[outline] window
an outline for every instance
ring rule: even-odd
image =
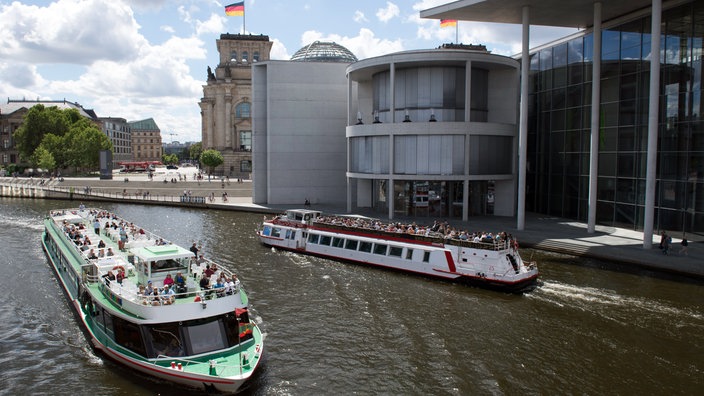
[[[389,256],[400,257],[402,256],[403,248],[395,246],[391,246],[389,250]]]
[[[409,249],[411,248],[407,249],[406,258],[408,260],[412,260],[413,254],[413,249]]]
[[[426,251],[424,251],[423,260],[423,262],[429,262],[430,256],[430,252]]]
[[[166,356],[176,357],[185,355],[184,348],[179,336],[179,329],[177,323],[170,323],[168,324],[155,325],[149,328],[148,333],[151,342],[152,350],[149,357]]]
[[[387,245],[381,244],[375,244],[374,247],[374,254],[382,255],[386,255],[387,247]]]
[[[276,228],[273,228],[271,234],[272,237],[280,237],[280,229]]]
[[[240,163],[240,172],[251,172],[252,170],[252,162],[249,160],[242,160]]]
[[[344,245],[344,241],[346,241],[342,238],[334,237],[333,240],[332,246],[335,247],[342,248]]]
[[[251,109],[251,104],[248,102],[242,102],[236,106],[235,112],[237,118],[249,118],[251,113],[250,111]]]
[[[241,131],[240,134],[240,149],[244,151],[251,151],[252,141],[252,132],[250,131]]]
[[[260,58],[260,55],[258,51],[254,51],[256,52],[253,52],[253,57],[252,61],[254,62],[258,62]]]
[[[233,62],[237,62],[237,51],[233,51],[231,52],[230,61]]]
[[[199,354],[224,348],[225,346],[224,338],[221,332],[221,327],[218,319],[210,322],[188,326],[185,330],[188,335],[188,339],[190,342],[190,348],[193,354]]]
[[[249,59],[248,60],[248,55],[249,55],[247,51],[243,51],[242,54],[242,61],[243,63],[247,63]]]
[[[308,241],[308,243],[315,244],[317,244],[319,241],[319,235],[317,234],[309,234]]]
[[[372,243],[368,242],[360,242],[359,251],[364,252],[370,253],[372,249]]]
[[[358,241],[354,240],[347,240],[346,243],[345,248],[351,250],[356,250],[358,246]]]
[[[321,236],[320,240],[320,244],[323,245],[329,246],[332,238],[329,236]]]

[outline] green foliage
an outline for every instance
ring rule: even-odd
[[[200,161],[203,165],[207,166],[209,170],[209,174],[212,174],[214,168],[220,165],[225,161],[222,155],[219,151],[213,149],[209,149],[202,152],[200,156]]]
[[[179,160],[178,156],[175,154],[165,154],[163,155],[162,156],[162,163],[168,165],[172,164],[176,164],[180,161]]]
[[[56,168],[56,162],[53,155],[47,150],[41,146],[34,151],[32,158],[32,163],[36,166],[34,167],[45,169],[50,171]]]
[[[74,109],[75,114],[71,114],[70,110],[61,110],[56,107],[46,107],[40,104],[31,107],[25,116],[22,124],[13,135],[15,141],[15,145],[19,152],[21,158],[26,159],[31,158],[35,150],[40,144],[46,134],[50,133],[58,136],[62,136],[68,132],[72,119],[78,112]]]
[[[90,120],[84,117],[75,109],[60,110],[56,107],[45,107],[41,105],[36,105],[29,110],[22,125],[15,133],[16,144],[22,158],[29,159],[36,164],[40,161],[45,161],[51,165],[50,157],[54,162],[54,166],[37,166],[48,169],[63,168],[70,166],[95,169],[99,166],[99,150],[112,150],[112,144],[107,136]]]
[[[193,144],[189,146],[190,159],[194,160],[198,160],[200,157],[203,151],[202,146],[202,142],[198,142]]]

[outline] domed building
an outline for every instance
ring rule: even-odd
[[[259,62],[252,65],[253,81],[253,154],[253,204],[288,204],[301,205],[308,199],[312,205],[323,204],[342,206],[346,203],[346,161],[347,151],[345,133],[347,122],[347,103],[348,85],[345,69],[357,60],[356,56],[346,48],[336,43],[317,41],[303,47],[295,53],[289,61],[273,61]]]
[[[314,62],[331,62],[352,63],[358,61],[357,57],[350,51],[346,48],[334,42],[326,42],[316,41],[301,48],[291,57],[291,61]]]

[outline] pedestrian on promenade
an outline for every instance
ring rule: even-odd
[[[663,254],[668,255],[669,253],[669,251],[672,240],[670,236],[666,234],[664,234],[665,236],[663,244]]]
[[[688,254],[688,241],[685,236],[685,238],[682,239],[681,244],[681,248],[679,252],[680,255],[684,254],[686,257]]]

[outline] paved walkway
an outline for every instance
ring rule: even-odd
[[[643,249],[643,232],[613,227],[597,226],[594,233],[588,233],[586,224],[577,221],[529,213],[526,217],[524,230],[517,231],[515,217],[498,217],[492,216],[472,217],[467,223],[453,219],[439,219],[449,221],[453,226],[470,231],[483,231],[492,232],[505,231],[514,235],[522,247],[533,247],[537,249],[594,258],[664,272],[684,275],[704,281],[704,240],[690,240],[687,254],[680,254],[681,235],[672,235],[673,241],[669,255],[664,255],[658,247],[660,235],[653,236],[653,249]],[[144,177],[130,175],[130,183],[124,183],[123,179],[109,181],[90,179],[72,178],[60,183],[56,181],[44,184],[51,186],[74,186],[78,192],[82,186],[92,186],[93,192],[129,189],[149,189],[164,195],[181,196],[184,190],[191,190],[195,196],[207,196],[216,191],[215,201],[206,203],[207,208],[268,213],[280,213],[293,206],[252,204],[250,180],[239,183],[232,181],[223,186],[218,182],[195,182],[190,176],[188,182],[168,183],[156,180],[150,182]],[[39,185],[39,179],[21,179],[0,178],[0,183],[20,183],[24,185]],[[311,208],[328,213],[344,214],[344,208],[314,204]],[[356,214],[379,218],[378,213],[362,212]],[[223,191],[228,191],[228,202],[223,202],[221,196]],[[150,201],[145,203],[159,204],[159,202]],[[130,193],[130,200],[137,200]],[[430,224],[435,218],[428,218]],[[424,219],[413,219],[420,222]],[[414,220],[400,219],[398,221]]]

